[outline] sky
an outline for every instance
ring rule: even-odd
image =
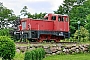
[[[8,9],[12,9],[16,15],[19,15],[21,10],[22,10],[24,6],[27,6],[28,10],[28,12],[32,13],[30,14],[38,13],[42,12],[42,13],[46,12],[47,13],[53,13],[54,10],[55,12],[58,8],[63,2],[63,0],[0,0],[0,2],[2,2],[4,6],[8,8]]]

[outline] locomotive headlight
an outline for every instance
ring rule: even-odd
[[[63,32],[61,32],[60,31],[59,36],[63,36]]]
[[[21,33],[23,34],[23,30]]]
[[[13,33],[16,34],[16,31]]]

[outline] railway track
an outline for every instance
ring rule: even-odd
[[[34,44],[77,44],[77,42],[14,42],[17,44],[29,44],[27,43]]]

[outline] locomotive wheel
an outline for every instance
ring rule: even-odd
[[[43,40],[41,39],[36,40],[39,42],[43,42]]]
[[[61,41],[56,39],[55,42],[59,42]]]

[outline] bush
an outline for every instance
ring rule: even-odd
[[[32,60],[32,52],[31,51],[27,51],[25,54],[24,60]]]
[[[41,49],[42,53],[42,57],[45,58],[45,51],[42,47]]]
[[[2,59],[6,59],[11,60],[15,55],[15,45],[13,40],[10,40],[12,39],[6,36],[0,36],[0,56],[4,58]]]
[[[90,44],[88,47],[88,51],[90,54]]]
[[[39,53],[39,60],[42,60],[45,56],[45,52],[43,48],[38,48],[40,49],[37,49]]]
[[[31,51],[27,51],[25,54],[24,60],[42,60],[45,56],[45,52],[43,48],[38,48],[36,49]]]
[[[32,50],[32,60],[37,60],[36,57],[36,55],[35,50]]]
[[[37,48],[36,50],[34,50],[36,54],[36,60],[39,60],[39,52]]]
[[[10,36],[9,31],[9,29],[0,29],[0,36]]]

